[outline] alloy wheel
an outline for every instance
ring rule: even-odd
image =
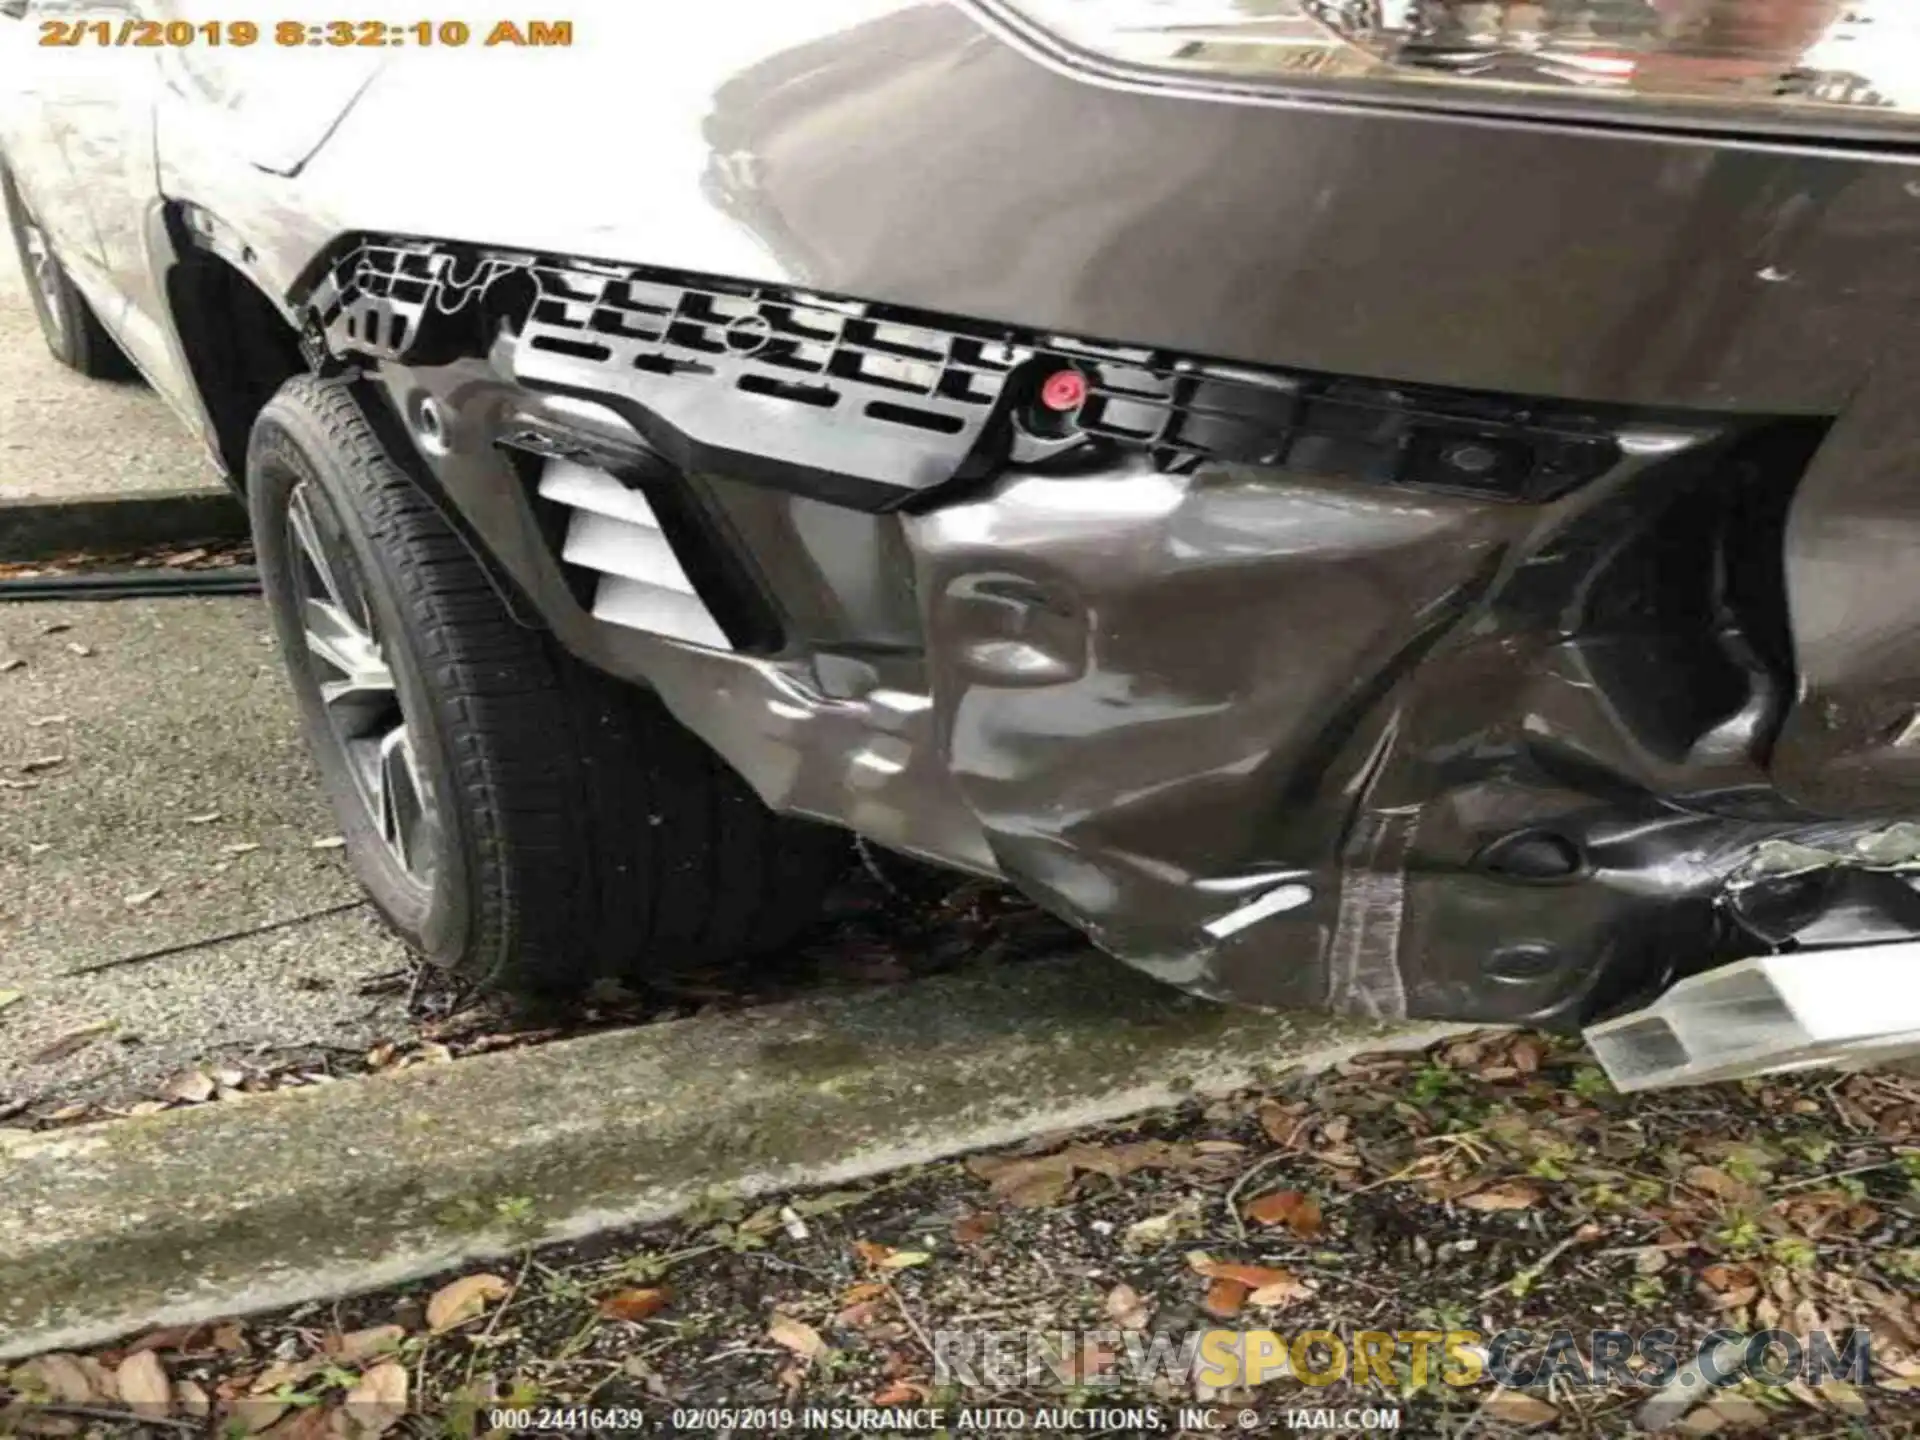
[[[64,339],[64,316],[60,301],[60,275],[58,263],[43,231],[30,213],[21,217],[22,234],[30,279],[38,293],[47,323],[57,343]]]
[[[437,821],[431,790],[420,767],[405,706],[388,659],[363,574],[329,501],[309,481],[295,485],[288,501],[287,528],[297,611],[305,642],[305,662],[318,689],[332,737],[344,757],[370,822],[402,870],[421,884],[431,877]]]

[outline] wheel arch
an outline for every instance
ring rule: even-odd
[[[242,260],[251,251],[233,242],[207,212],[177,204],[168,207],[167,222],[177,260],[165,273],[165,293],[169,314],[190,377],[210,424],[214,445],[232,486],[244,491],[248,442],[255,418],[285,381],[310,370],[300,347],[296,321],[273,295],[249,274]]]

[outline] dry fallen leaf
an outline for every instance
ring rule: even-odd
[[[204,1329],[203,1325],[182,1325],[160,1328],[147,1332],[121,1348],[123,1356],[142,1350],[151,1350],[163,1352],[185,1350],[196,1348],[195,1342],[202,1337]]]
[[[506,1280],[496,1275],[483,1273],[461,1277],[438,1290],[428,1301],[426,1313],[430,1330],[437,1334],[466,1323],[484,1313],[490,1303],[507,1295],[511,1288]]]
[[[820,1334],[809,1325],[783,1313],[775,1313],[769,1325],[768,1336],[773,1342],[810,1361],[828,1348]]]
[[[1290,1276],[1285,1280],[1254,1288],[1248,1298],[1248,1303],[1257,1308],[1280,1308],[1310,1297],[1314,1294],[1312,1287]]]
[[[1182,1169],[1194,1166],[1198,1158],[1192,1147],[1159,1140],[1144,1140],[1112,1145],[1073,1144],[1066,1147],[1059,1156],[1077,1169],[1117,1179],[1143,1169]]]
[[[845,1306],[834,1316],[834,1324],[842,1329],[862,1330],[870,1326],[880,1317],[882,1308],[879,1300],[867,1300]]]
[[[361,1440],[368,1432],[362,1430],[345,1411],[334,1411],[323,1405],[296,1408],[261,1434],[262,1440]]]
[[[859,1304],[882,1297],[887,1293],[887,1287],[883,1282],[865,1281],[850,1286],[839,1296],[843,1305]]]
[[[876,1407],[888,1407],[914,1404],[926,1397],[927,1391],[925,1386],[902,1380],[894,1382],[870,1397],[869,1404]]]
[[[1073,1182],[1073,1166],[1065,1156],[1055,1155],[1035,1158],[995,1156],[978,1156],[968,1161],[967,1167],[971,1173],[986,1181],[995,1196],[1019,1208],[1041,1208],[1056,1204],[1065,1198]]]
[[[1297,1190],[1282,1190],[1259,1197],[1245,1206],[1245,1217],[1263,1225],[1286,1225],[1297,1235],[1304,1239],[1316,1238],[1322,1231],[1322,1213],[1316,1201]]]
[[[1123,1235],[1123,1246],[1129,1250],[1146,1250],[1167,1244],[1199,1228],[1199,1219],[1192,1209],[1184,1206],[1162,1214],[1149,1217],[1130,1225]]]
[[[317,850],[330,850],[343,848],[345,844],[344,837],[336,835],[321,838],[313,841],[310,848]]]
[[[211,1398],[203,1387],[191,1379],[181,1379],[174,1384],[174,1402],[182,1413],[190,1417],[204,1419],[210,1415],[212,1404]]]
[[[325,1346],[328,1353],[344,1364],[353,1364],[396,1349],[405,1339],[406,1332],[400,1325],[388,1324],[354,1331],[329,1338]]]
[[[120,1398],[118,1383],[114,1372],[93,1355],[79,1355],[78,1361],[95,1395],[118,1402]]]
[[[1556,1407],[1531,1395],[1511,1390],[1499,1390],[1481,1405],[1480,1415],[1510,1425],[1528,1428],[1546,1424],[1560,1418]]]
[[[998,1222],[991,1211],[969,1211],[956,1219],[951,1228],[952,1237],[956,1244],[968,1246],[980,1243],[992,1233]]]
[[[160,1418],[168,1415],[172,1402],[172,1385],[155,1352],[151,1350],[141,1350],[124,1359],[115,1372],[115,1379],[121,1400],[144,1418]]]
[[[351,1428],[361,1436],[378,1436],[400,1420],[406,1411],[408,1392],[408,1373],[404,1367],[391,1360],[373,1366],[362,1375],[359,1382],[347,1393],[345,1405]]]
[[[297,1361],[277,1361],[269,1365],[251,1380],[249,1388],[252,1395],[263,1396],[279,1390],[283,1387],[297,1387],[311,1375],[324,1368],[326,1363],[323,1357]]]
[[[670,1298],[670,1291],[664,1287],[622,1289],[602,1298],[596,1308],[602,1318],[633,1322],[644,1320],[665,1307]]]
[[[1245,1286],[1250,1291],[1275,1286],[1298,1284],[1297,1279],[1292,1272],[1283,1268],[1212,1260],[1201,1252],[1194,1252],[1189,1258],[1190,1267],[1198,1273],[1212,1279],[1230,1279]]]
[[[1289,1148],[1296,1142],[1300,1132],[1304,1127],[1308,1106],[1304,1103],[1287,1104],[1273,1099],[1264,1099],[1257,1108],[1257,1117],[1263,1131],[1274,1143]]]
[[[150,902],[161,894],[163,887],[155,887],[147,890],[131,893],[123,896],[123,903],[130,908],[137,908]]]
[[[1038,1208],[1059,1203],[1069,1193],[1077,1172],[1088,1172],[1118,1180],[1138,1170],[1192,1168],[1202,1159],[1192,1147],[1154,1139],[1106,1146],[1083,1143],[1072,1144],[1056,1153],[1036,1156],[977,1156],[968,1162],[968,1170],[988,1183],[994,1194],[1019,1208]]]
[[[1828,1379],[1821,1382],[1815,1389],[1818,1396],[1826,1404],[1850,1416],[1860,1416],[1866,1413],[1865,1401],[1855,1387],[1844,1380]]]
[[[272,1426],[290,1408],[286,1402],[253,1397],[235,1400],[226,1412],[227,1421],[246,1434],[258,1434]]]
[[[3,1010],[20,1001],[23,997],[23,991],[8,989],[0,989],[0,1010]]]
[[[66,1058],[76,1053],[114,1028],[114,1022],[106,1020],[92,1022],[65,1033],[31,1056],[28,1063],[33,1064],[49,1063]]]
[[[214,1080],[205,1073],[196,1070],[184,1072],[169,1079],[161,1088],[161,1095],[167,1099],[199,1104],[212,1098],[216,1088]]]
[[[1239,1281],[1224,1277],[1213,1279],[1202,1302],[1202,1307],[1208,1314],[1221,1319],[1228,1319],[1238,1315],[1243,1307],[1250,1293],[1250,1287]]]
[[[57,767],[65,763],[67,758],[64,754],[51,754],[31,758],[19,764],[18,769],[22,774],[33,774]]]
[[[1539,1187],[1527,1181],[1516,1180],[1496,1183],[1460,1198],[1455,1202],[1463,1207],[1478,1211],[1510,1211],[1530,1208],[1540,1203],[1543,1193]]]
[[[1768,1411],[1751,1399],[1737,1394],[1717,1395],[1708,1405],[1726,1423],[1737,1428],[1756,1429],[1767,1427],[1771,1418]]]
[[[16,1374],[33,1378],[56,1402],[82,1405],[105,1397],[98,1395],[77,1358],[69,1353],[57,1352],[34,1358],[21,1365]],[[16,1379],[16,1388],[22,1388]]]
[[[1193,1148],[1198,1154],[1207,1155],[1232,1156],[1244,1153],[1248,1147],[1239,1142],[1215,1139],[1204,1139],[1194,1142]]]
[[[1151,1308],[1148,1302],[1131,1286],[1122,1283],[1115,1286],[1108,1294],[1105,1301],[1105,1309],[1108,1316],[1124,1330],[1138,1331],[1145,1328],[1150,1317]]]
[[[1696,1165],[1687,1170],[1683,1178],[1689,1187],[1719,1199],[1742,1202],[1752,1199],[1755,1193],[1752,1188],[1723,1171],[1705,1165]]]
[[[1732,1266],[1717,1263],[1706,1266],[1699,1274],[1704,1285],[1714,1292],[1721,1293],[1754,1287],[1756,1280],[1754,1273],[1745,1266]]]

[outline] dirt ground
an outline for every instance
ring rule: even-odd
[[[591,1405],[669,1433],[728,1433],[704,1408],[1208,1405],[1231,1418],[1253,1405],[1262,1434],[1282,1431],[1303,1412],[1395,1407],[1401,1435],[1751,1434],[1833,1436],[1920,1434],[1920,1083],[1900,1073],[1813,1074],[1632,1098],[1616,1095],[1577,1045],[1508,1034],[1470,1037],[1416,1056],[1362,1057],[1335,1073],[1148,1116],[1121,1128],[1042,1138],[1019,1150],[899,1173],[855,1189],[740,1202],[721,1195],[676,1223],[525,1254],[491,1268],[276,1315],[156,1334],[90,1356],[38,1358],[12,1370],[10,1422],[25,1433],[125,1433],[108,1415],[143,1396],[157,1433],[476,1435],[489,1431],[488,1408]],[[1422,1381],[1403,1347],[1366,1389],[1280,1377],[1251,1390],[1135,1373],[1116,1353],[1210,1328],[1475,1333],[1461,1344],[1484,1359],[1493,1333],[1524,1327],[1535,1339],[1513,1355],[1527,1362],[1563,1327],[1577,1340],[1533,1385],[1446,1384],[1437,1358]],[[1617,1374],[1588,1385],[1592,1330],[1673,1329],[1682,1359],[1712,1330],[1840,1331],[1870,1329],[1870,1382],[1776,1378],[1688,1391],[1659,1424],[1647,1420],[1652,1387]],[[956,1332],[1071,1332],[1033,1372],[938,1374],[932,1356]],[[797,1433],[765,1414],[732,1434]],[[1146,1433],[1127,1422],[1080,1433]]]

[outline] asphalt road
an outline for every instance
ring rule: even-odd
[[[219,482],[206,456],[164,403],[142,383],[89,381],[57,365],[44,346],[12,244],[0,225],[0,499],[93,497],[131,490],[172,490],[218,486]]]

